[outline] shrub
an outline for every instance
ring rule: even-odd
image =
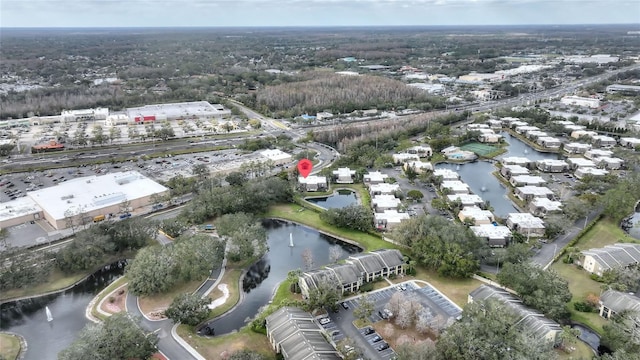
[[[580,312],[592,312],[595,310],[591,305],[586,302],[578,302],[574,303],[574,309]]]

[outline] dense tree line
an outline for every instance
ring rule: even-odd
[[[81,360],[90,359],[101,360],[124,359],[147,359],[157,352],[158,337],[155,333],[142,330],[127,313],[118,313],[109,317],[103,322],[96,324],[90,323],[81,331],[77,339],[67,348],[58,354],[58,360]]]
[[[506,263],[498,274],[498,280],[500,284],[514,290],[523,301],[524,304],[540,311],[548,317],[557,321],[568,319],[569,313],[566,304],[571,300],[572,296],[568,286],[568,282],[554,272],[549,270],[545,270],[531,263],[524,263],[516,264]]]
[[[267,87],[257,92],[257,102],[258,108],[267,109],[276,117],[285,117],[289,118],[306,113],[314,114],[326,110],[337,113],[350,113],[356,110],[375,108],[383,110],[396,108],[400,106],[406,107],[410,104],[417,104],[435,102],[442,104],[442,101],[436,101],[424,91],[407,86],[402,82],[378,76],[344,76],[326,72],[320,72],[307,75],[310,79],[296,82]]]
[[[220,236],[229,241],[228,255],[231,260],[238,261],[249,259],[262,256],[267,250],[267,238],[266,231],[256,219],[251,214],[240,213],[226,214],[220,217],[216,221],[217,231]]]
[[[197,234],[195,235],[184,235],[180,237],[170,246],[152,246],[141,249],[126,269],[126,274],[129,281],[129,290],[136,295],[150,295],[165,292],[173,287],[176,283],[200,280],[208,275],[212,270],[221,264],[224,257],[225,243],[206,234]]]
[[[278,177],[265,177],[253,179],[244,183],[239,186],[221,186],[201,187],[198,194],[194,198],[185,208],[180,216],[189,223],[194,224],[203,223],[208,219],[226,214],[241,212],[256,214],[266,210],[272,204],[292,201],[293,192],[289,182]]]
[[[43,251],[39,252],[34,252],[26,249],[14,248],[0,250],[0,262],[2,269],[0,272],[0,290],[4,290],[28,287],[37,284],[45,282],[49,279],[49,275],[54,266],[52,259],[52,255]]]
[[[355,204],[342,208],[337,208],[329,209],[320,213],[320,219],[327,223],[336,227],[364,231],[368,231],[372,229],[373,217],[371,210],[364,206]]]
[[[640,197],[640,175],[636,172],[631,172],[624,178],[619,180],[615,186],[606,191],[604,195],[600,199],[600,203],[603,207],[603,213],[616,222],[620,221],[624,217],[632,213],[634,206]]]
[[[467,277],[479,270],[480,260],[488,255],[489,249],[487,243],[476,237],[466,226],[452,222],[440,216],[423,215],[404,221],[393,230],[392,237],[402,244],[410,248],[414,259],[419,263],[429,269],[435,270],[443,276],[456,277]]]
[[[73,272],[87,270],[103,263],[115,255],[124,253],[130,250],[137,250],[149,244],[150,240],[154,239],[158,228],[157,224],[145,218],[137,217],[115,222],[104,222],[93,226],[85,230],[76,233],[74,241],[57,253],[55,258],[57,267],[61,270],[67,272]]]

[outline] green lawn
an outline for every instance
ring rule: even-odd
[[[311,210],[305,208],[297,204],[282,204],[271,206],[263,216],[267,218],[279,218],[293,221],[313,228],[338,238],[346,239],[359,244],[367,251],[383,248],[397,248],[402,251],[402,249],[386,241],[382,240],[382,236],[377,236],[359,231],[347,229],[337,228],[325,223],[319,218],[319,214]]]
[[[193,328],[185,325],[180,325],[177,330],[178,334],[203,356],[207,359],[221,359],[226,358],[224,354],[229,355],[244,349],[258,352],[264,356],[269,360],[275,360],[276,357],[265,335],[253,332],[248,327],[244,327],[237,332],[226,335],[211,338],[201,337],[194,334]]]
[[[606,218],[601,220],[588,231],[579,241],[576,246],[582,250],[585,250],[593,248],[598,248],[618,242],[637,242],[637,241],[624,232],[616,223],[609,219]]]
[[[571,313],[571,319],[575,321],[583,323],[597,332],[601,334],[603,325],[606,324],[606,320],[601,317],[596,313],[587,313],[579,312],[574,309],[573,304],[580,301],[584,301],[589,294],[601,295],[601,284],[591,279],[588,272],[578,269],[574,264],[565,264],[561,261],[557,261],[550,267],[561,276],[568,281],[570,290],[573,296],[568,306]],[[629,236],[617,226],[617,224],[608,219],[602,219],[595,224],[587,233],[583,235],[575,246],[580,249],[584,250],[594,248],[598,248],[618,242],[630,242],[635,240]]]
[[[571,312],[571,319],[583,323],[602,335],[602,327],[607,321],[601,317],[596,313],[586,313],[576,311],[573,306],[574,302],[584,301],[587,295],[591,293],[598,295],[601,293],[600,283],[591,279],[586,271],[578,269],[574,264],[565,264],[559,261],[552,265],[551,269],[555,271],[561,276],[569,282],[569,289],[573,296],[567,307]]]
[[[62,272],[60,270],[54,269],[49,276],[49,277],[45,282],[35,285],[18,289],[12,289],[4,291],[0,294],[0,300],[1,300],[40,295],[69,287],[91,273],[80,273],[69,275]]]
[[[19,339],[17,336],[5,333],[0,333],[0,359],[15,360],[17,359],[21,349],[21,344]]]
[[[412,279],[423,280],[429,282],[434,287],[445,295],[460,307],[464,307],[468,301],[468,294],[483,283],[478,280],[470,278],[459,279],[443,277],[437,274],[436,272],[427,270],[421,267],[416,267],[416,276],[406,276],[402,279],[400,278],[396,279],[396,282],[406,281]]]
[[[562,350],[558,349],[556,351],[558,355],[559,360],[590,360],[594,358],[595,354],[591,347],[587,344],[579,340],[574,344],[570,346],[576,349],[570,353],[567,353]]]

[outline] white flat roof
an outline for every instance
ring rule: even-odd
[[[417,154],[405,153],[396,153],[398,154],[393,154],[392,156],[394,160],[408,160],[412,159],[415,160],[419,160],[419,156]]]
[[[269,150],[264,150],[260,152],[262,156],[274,161],[279,160],[288,160],[292,158],[293,157],[289,154],[284,152],[278,149],[267,149]]]
[[[580,167],[594,167],[595,165],[596,164],[592,161],[584,158],[569,158],[568,157],[567,162],[573,165]]]
[[[586,156],[597,157],[610,157],[612,154],[613,156],[613,151],[609,150],[597,149],[590,149],[592,150],[588,150],[585,154]]]
[[[551,166],[564,166],[569,165],[564,160],[552,159],[542,159],[537,161],[538,163],[545,164]]]
[[[544,228],[544,224],[543,220],[535,216],[530,213],[508,213],[508,219],[513,223],[526,226],[526,227],[533,227]]]
[[[372,205],[381,207],[390,208],[396,207],[400,205],[401,203],[400,199],[397,198],[393,195],[388,195],[383,194],[383,195],[375,195],[371,201]]]
[[[620,139],[622,141],[624,141],[628,143],[635,144],[640,144],[640,139],[629,137],[625,137]]]
[[[384,174],[378,171],[374,171],[376,172],[370,172],[364,175],[365,178],[369,178],[371,182],[372,181],[379,182],[383,181],[389,176],[386,174]]]
[[[24,197],[16,198],[15,200],[4,202],[0,205],[0,222],[30,214],[34,214],[43,211],[30,197],[26,196]]]
[[[541,207],[548,211],[557,211],[561,209],[562,205],[562,203],[558,201],[551,200],[545,197],[541,197],[539,198],[535,198],[532,202],[533,205],[537,207]]]
[[[408,166],[417,169],[426,169],[430,170],[434,168],[430,162],[415,161],[411,161],[407,163]]]
[[[389,194],[401,189],[399,184],[379,183],[380,184],[375,184],[371,185],[369,189],[371,193],[379,192],[382,194],[386,193]]]
[[[298,182],[301,184],[326,184],[327,180],[325,176],[322,176],[310,175],[305,178],[301,176],[298,177]]]
[[[546,187],[536,186],[525,186],[521,187],[517,187],[516,189],[522,193],[525,194],[529,194],[537,196],[544,196],[553,194],[552,190]]]
[[[483,225],[469,226],[476,236],[481,237],[485,237],[491,239],[504,239],[510,237],[512,234],[511,230],[507,227],[503,225],[496,226],[492,224],[481,224]]]
[[[153,194],[165,192],[167,188],[144,176],[136,171],[128,171],[96,176],[96,175],[71,179],[54,186],[30,192],[26,194],[48,214],[56,220],[65,219],[65,212],[70,209],[74,211],[89,212],[124,202],[149,196]]]
[[[539,176],[525,175],[519,175],[517,176],[513,176],[512,180],[519,183],[536,184],[543,184],[547,182],[543,178]]]
[[[355,175],[356,171],[351,169],[347,167],[343,168],[338,168],[338,169],[333,171],[333,174],[339,176],[343,176],[345,177]]]
[[[565,148],[569,147],[576,148],[583,148],[590,149],[591,147],[591,145],[590,144],[582,143],[573,142],[565,144]]]
[[[485,220],[493,220],[493,214],[488,210],[483,210],[476,206],[466,206],[458,213],[460,214],[465,218],[469,217],[475,219],[476,221]]]
[[[441,185],[442,188],[447,188],[455,191],[456,190],[469,190],[469,186],[465,183],[461,181],[457,180],[452,180],[454,181],[443,181]]]
[[[531,162],[532,161],[525,157],[505,157],[500,160],[502,164],[526,164]]]
[[[388,223],[399,223],[403,220],[409,219],[410,218],[409,214],[405,213],[400,213],[396,210],[384,210],[384,212],[376,213],[374,213],[374,217],[376,221],[385,221]]]
[[[451,195],[447,195],[448,199],[453,202],[453,201],[460,200],[460,201],[463,205],[468,204],[480,204],[484,202],[484,201],[479,195],[473,194],[455,194]]]
[[[444,180],[448,180],[459,179],[460,177],[458,173],[452,170],[444,168],[439,168],[441,169],[435,169],[433,175],[436,176],[441,176]]]
[[[577,169],[576,169],[575,173],[580,176],[588,175],[597,176],[603,176],[609,174],[609,171],[606,170],[593,167],[581,167]]]
[[[126,112],[129,117],[142,116],[151,116],[164,115],[170,118],[186,117],[191,116],[208,116],[231,113],[230,111],[225,109],[221,104],[211,104],[206,101],[196,101],[194,102],[185,102],[179,103],[159,104],[147,105],[139,107],[127,108]]]
[[[508,165],[503,165],[503,168],[508,169],[511,173],[513,175],[526,175],[530,173],[529,169],[517,164],[506,164]]]

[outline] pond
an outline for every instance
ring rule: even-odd
[[[519,212],[508,197],[508,188],[497,179],[493,174],[497,169],[491,162],[483,161],[474,162],[458,164],[452,163],[441,163],[436,165],[436,168],[446,168],[457,171],[460,175],[462,181],[469,185],[472,192],[480,196],[483,200],[488,201],[494,210],[494,214],[500,217],[505,217],[509,212]],[[527,144],[508,133],[504,132],[502,134],[509,145],[506,152],[497,158],[518,156],[519,157],[525,157],[531,160],[552,159],[557,159],[559,154],[553,153],[543,153],[536,150]]]
[[[623,220],[621,224],[622,229],[626,232],[632,237],[636,239],[640,239],[640,202],[637,202],[633,214]]]
[[[122,261],[106,267],[92,275],[84,281],[69,290],[55,294],[22,300],[8,302],[0,305],[0,330],[16,333],[24,337],[27,341],[28,349],[22,359],[26,360],[39,360],[56,359],[59,352],[69,346],[76,338],[79,332],[89,321],[85,316],[85,309],[94,296],[118,277],[123,274],[126,261]],[[54,320],[48,322],[46,311],[47,306]]]
[[[343,208],[353,204],[356,204],[358,201],[356,194],[354,191],[346,189],[338,189],[333,195],[321,197],[311,197],[305,198],[305,200],[326,209]]]
[[[269,250],[267,254],[259,261],[248,269],[242,285],[243,291],[243,301],[231,312],[205,325],[214,329],[216,335],[226,334],[242,328],[247,322],[258,314],[260,308],[269,303],[275,290],[281,281],[285,280],[289,271],[297,269],[305,269],[305,261],[302,254],[308,248],[313,256],[313,268],[329,263],[329,249],[334,246],[340,246],[342,253],[341,260],[354,253],[362,251],[358,247],[348,244],[309,228],[287,222],[274,220],[265,220],[262,225],[267,229]],[[293,239],[294,246],[290,247],[290,239]]]

